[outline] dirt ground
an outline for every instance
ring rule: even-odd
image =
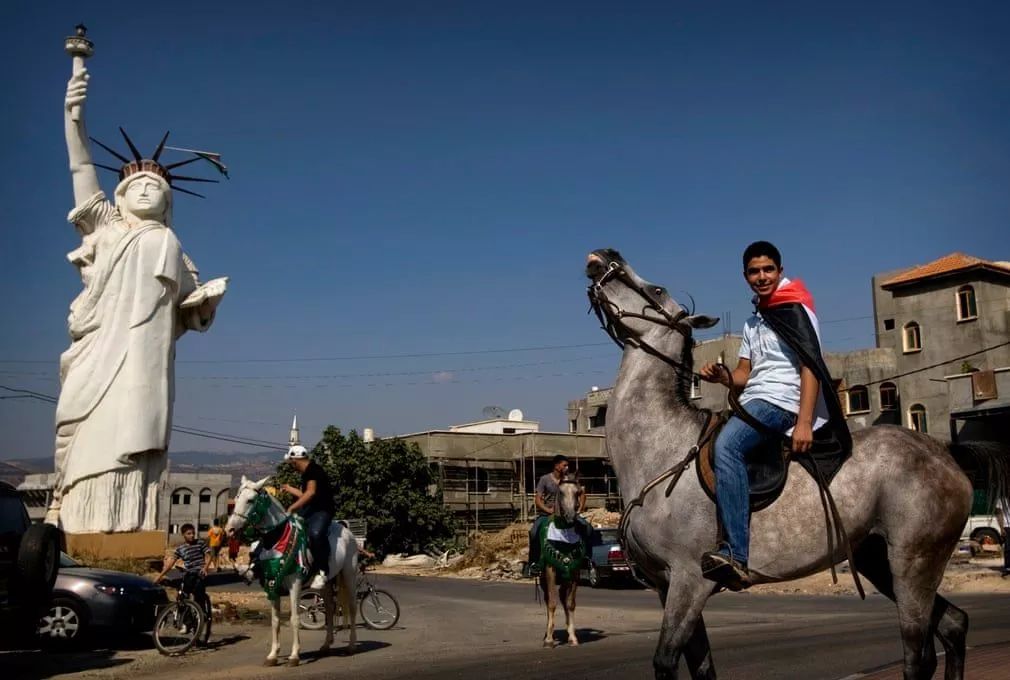
[[[502,581],[521,581],[520,564],[527,556],[527,524],[514,524],[499,532],[476,535],[463,555],[443,567],[421,569],[406,567],[376,567],[376,573],[402,574]],[[941,593],[1010,593],[1010,577],[1001,578],[1002,556],[993,552],[974,557],[960,554],[953,557],[939,589]],[[789,594],[820,595],[852,595],[857,593],[853,580],[844,563],[837,567],[838,584],[832,581],[830,570],[794,581],[755,586],[748,591],[760,595]],[[588,513],[587,518],[596,526],[615,527],[621,515],[600,510]],[[863,584],[868,593],[873,591],[873,587],[864,579]]]

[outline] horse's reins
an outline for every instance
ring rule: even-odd
[[[592,310],[600,321],[602,327],[616,344],[623,349],[628,345],[635,349],[640,349],[670,365],[681,379],[685,373],[701,377],[683,363],[661,352],[643,339],[642,334],[619,322],[624,318],[637,318],[675,330],[691,341],[691,333],[682,321],[689,313],[682,308],[677,314],[669,313],[647,287],[631,279],[619,263],[612,261],[602,276],[587,288],[587,292]],[[629,558],[626,541],[631,510],[642,506],[648,493],[666,479],[672,478],[664,494],[669,497],[684,471],[691,465],[711,436],[712,412],[705,410],[706,420],[697,442],[682,460],[646,484],[635,499],[626,506],[619,524],[618,538],[627,565],[634,579],[647,587],[653,587],[638,576]],[[828,484],[815,461],[815,479],[826,518],[828,551],[830,557],[834,555],[836,540],[846,547],[847,561],[858,592],[864,600],[865,593],[854,565],[852,549]],[[646,301],[641,313],[626,312],[606,296],[603,286],[612,279],[619,280]],[[785,441],[785,435],[768,427],[753,417],[742,407],[733,389],[728,388],[728,404],[732,413],[753,429],[774,440]],[[838,581],[833,561],[830,568],[834,584]],[[732,375],[730,369],[723,364],[717,364],[726,373]],[[647,309],[659,313],[659,317],[646,314]],[[657,293],[663,289],[656,287]]]
[[[643,339],[641,334],[618,321],[624,318],[637,318],[669,328],[680,333],[687,339],[691,338],[690,327],[686,328],[682,320],[690,314],[682,308],[675,315],[667,311],[649,288],[632,280],[618,263],[612,262],[600,279],[589,286],[587,292],[592,310],[600,321],[602,327],[616,344],[623,349],[627,345],[640,349],[672,366],[680,375],[686,368],[683,363],[661,352]],[[641,313],[627,312],[607,297],[603,287],[610,279],[618,279],[646,301]],[[658,313],[659,317],[646,314],[647,309]]]
[[[684,471],[688,469],[698,456],[701,450],[711,437],[714,430],[710,427],[714,415],[711,411],[705,410],[706,421],[699,435],[698,441],[691,448],[684,458],[646,484],[635,499],[630,502],[625,508],[618,526],[618,539],[626,565],[634,579],[641,584],[651,589],[655,589],[653,585],[641,578],[638,574],[634,564],[630,560],[627,545],[627,532],[632,510],[637,507],[642,507],[647,496],[653,489],[667,479],[670,479],[664,496],[669,497]]]

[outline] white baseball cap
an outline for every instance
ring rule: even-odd
[[[285,460],[305,459],[308,458],[308,451],[303,445],[293,445],[288,450],[284,457]]]

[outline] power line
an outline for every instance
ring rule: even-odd
[[[192,436],[234,443],[272,450],[284,450],[287,445],[260,440],[248,439],[239,436],[187,427],[180,425],[170,428],[175,432]],[[33,398],[51,404],[57,404],[58,398],[30,390],[21,389],[0,385],[0,389],[15,393],[22,398]]]
[[[300,358],[272,357],[245,359],[182,359],[175,362],[181,364],[217,364],[327,362],[408,359],[483,355],[573,349],[609,346],[609,342],[552,345],[442,352],[427,352],[392,354],[354,355],[326,357],[304,357]],[[0,359],[0,364],[47,364],[54,363],[56,359]],[[876,315],[869,315],[819,320],[820,325],[853,321],[874,319]],[[951,305],[947,304],[918,308],[922,311],[945,308]],[[1004,297],[976,301],[976,305],[988,302],[1003,301]],[[701,330],[694,333],[697,338],[707,330]],[[711,340],[720,335],[719,331],[706,331],[716,333]]]
[[[557,350],[607,346],[609,342],[561,345],[553,345],[444,352],[429,352],[394,354],[355,355],[324,357],[285,358],[279,357],[244,359],[208,359],[178,360],[177,363],[205,364],[210,363],[230,364],[245,363],[281,363],[379,360],[480,355]],[[35,364],[50,363],[55,360],[0,359],[0,363]]]
[[[862,384],[865,386],[873,385],[893,380],[929,370],[962,360],[1006,346],[1010,346],[1010,341],[1007,341],[973,352],[952,358],[948,360],[885,378],[869,382]]]

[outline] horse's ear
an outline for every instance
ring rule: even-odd
[[[243,474],[241,478],[240,487],[243,487],[247,485],[250,481],[247,477]]]
[[[258,490],[262,489],[266,483],[269,479],[269,475],[268,477],[265,477],[254,484],[254,487]]]
[[[718,324],[720,320],[718,317],[714,317],[703,315],[692,315],[685,318],[684,321],[693,328],[698,329],[703,329],[710,328]]]

